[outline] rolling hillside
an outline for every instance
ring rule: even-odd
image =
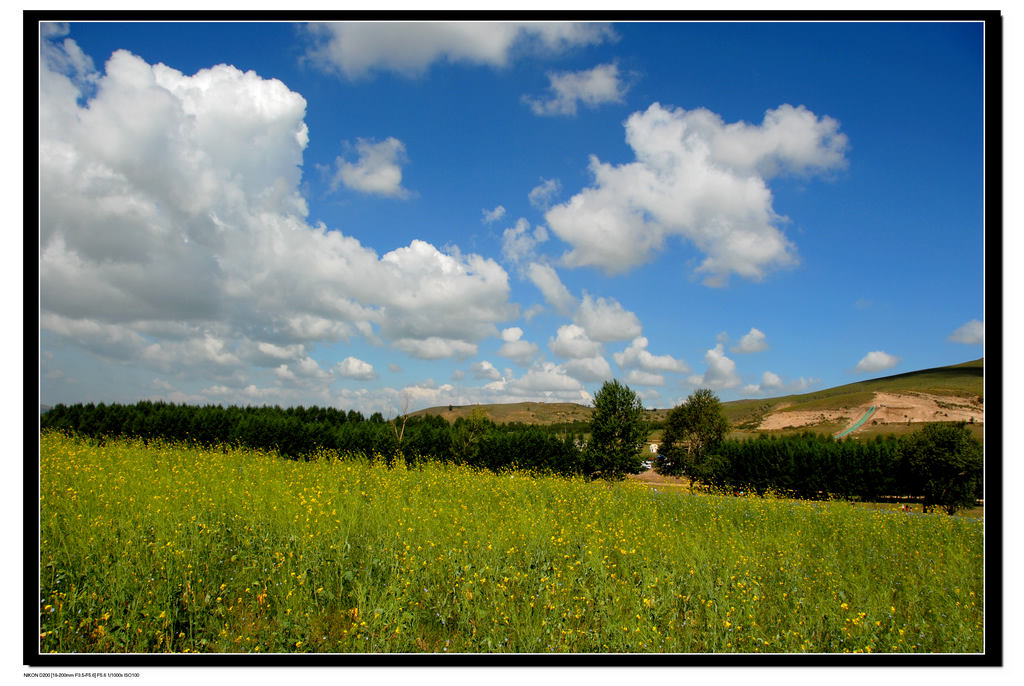
[[[852,424],[873,405],[881,406],[857,433],[862,434],[899,432],[899,426],[929,421],[971,421],[979,425],[984,424],[984,358],[965,363],[898,374],[844,385],[808,393],[769,398],[747,399],[722,403],[725,414],[737,434],[771,430],[799,430],[810,429],[821,432],[839,431]],[[542,425],[589,421],[593,408],[573,403],[526,402],[510,404],[440,406],[417,411],[413,415],[439,415],[451,421],[461,417],[469,417],[475,409],[483,410],[487,417],[498,423],[519,422]],[[662,421],[668,413],[668,407],[649,411],[650,421]]]
[[[521,402],[506,404],[440,406],[425,409],[410,413],[411,416],[430,415],[439,415],[452,422],[461,417],[468,418],[477,409],[482,410],[489,419],[498,423],[506,423],[519,422],[527,424],[547,425],[560,423],[589,422],[593,408],[574,403]]]
[[[817,412],[827,416],[831,413],[846,411],[855,413],[862,408],[866,409],[878,395],[903,397],[936,398],[940,404],[983,410],[984,386],[984,358],[960,364],[905,373],[839,386],[810,393],[766,399],[750,399],[724,403],[727,417],[734,426],[753,429],[763,424],[765,419],[781,412]],[[921,417],[915,421],[925,421]]]

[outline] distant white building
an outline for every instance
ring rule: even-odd
[[[651,453],[653,454],[657,454],[658,450],[658,444],[653,443],[648,445]]]

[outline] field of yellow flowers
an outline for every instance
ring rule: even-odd
[[[510,472],[500,474],[429,463],[413,469],[327,455],[297,462],[246,449],[212,449],[121,440],[103,446],[53,432],[40,438],[40,547],[39,639],[41,652],[579,652],[983,652],[983,519],[861,509],[844,504],[654,492],[643,484],[591,482]]]

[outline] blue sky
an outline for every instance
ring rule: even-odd
[[[725,400],[809,391],[873,377],[976,359],[984,354],[983,26],[969,23],[810,23],[446,24],[82,23],[44,25],[40,43],[40,319],[42,403],[165,399],[189,403],[330,405],[389,415],[426,406],[532,400],[587,402],[605,378],[620,378],[640,393],[648,407],[671,407],[699,387],[711,387]]]

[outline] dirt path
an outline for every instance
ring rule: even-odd
[[[674,486],[687,487],[691,484],[687,478],[680,477],[664,476],[659,474],[652,468],[638,474],[632,475],[627,475],[628,479],[641,482],[651,486]]]

